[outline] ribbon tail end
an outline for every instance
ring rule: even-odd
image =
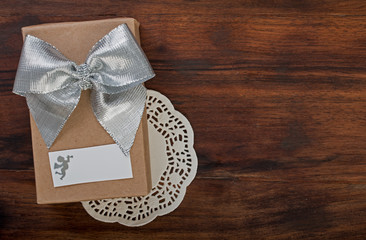
[[[130,149],[126,150],[122,148],[121,147],[122,152],[125,156],[129,156],[130,152]]]

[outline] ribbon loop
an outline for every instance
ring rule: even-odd
[[[155,75],[145,55],[129,30],[126,24],[122,24],[107,34],[93,46],[84,64],[79,65],[68,59],[52,45],[34,36],[28,35],[25,40],[15,80],[13,92],[26,97],[28,106],[47,147],[50,148],[69,117],[79,102],[81,90],[91,89],[91,102],[95,116],[99,122],[115,141],[124,153],[128,153],[133,144],[137,129],[143,113],[146,96],[146,90],[142,83],[150,79]]]

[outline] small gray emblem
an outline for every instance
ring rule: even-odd
[[[56,162],[54,165],[55,173],[61,175],[61,178],[60,178],[62,181],[66,174],[66,171],[69,167],[70,158],[74,158],[73,157],[72,155],[68,155],[66,161],[64,157],[60,156],[58,156],[57,160],[59,163]],[[58,169],[61,168],[60,171],[59,173],[56,169]]]

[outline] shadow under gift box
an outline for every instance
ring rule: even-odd
[[[140,196],[148,194],[151,189],[151,183],[147,121],[145,109],[130,155],[133,175],[133,178],[127,179],[96,182],[80,184],[54,188],[53,183],[48,154],[49,152],[110,144],[116,143],[99,123],[95,117],[90,104],[90,90],[82,91],[80,100],[78,104],[50,149],[48,149],[32,117],[30,117],[34,162],[37,197],[37,203],[42,204],[70,202],[132,196]],[[76,22],[55,23],[30,26],[22,28],[23,38],[29,34],[37,37],[53,45],[69,59],[79,64],[84,63],[89,51],[95,43],[117,26],[126,23],[139,44],[139,24],[135,19],[129,18],[116,18],[116,19]],[[87,171],[87,165],[84,170]]]

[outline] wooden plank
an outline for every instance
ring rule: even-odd
[[[153,223],[141,228],[130,228],[115,224],[109,224],[96,221],[87,215],[80,204],[36,205],[34,184],[33,171],[20,171],[0,170],[1,227],[0,232],[1,239],[15,239],[26,236],[27,239],[89,239],[118,239],[122,238],[133,239],[170,239],[174,238],[213,239],[277,239],[296,238],[317,239],[326,236],[330,239],[342,239],[346,234],[350,240],[360,238],[366,234],[364,222],[364,213],[366,209],[364,202],[366,191],[364,184],[357,181],[342,182],[317,183],[310,179],[306,183],[302,181],[282,180],[274,180],[253,177],[239,178],[223,178],[213,179],[197,178],[189,188],[185,199],[179,208],[167,216],[157,218]]]
[[[349,0],[345,1],[339,0],[307,0],[303,1],[281,0],[274,0],[258,1],[248,0],[226,1],[215,0],[197,1],[174,1],[164,0],[156,2],[146,1],[109,1],[87,0],[74,1],[70,0],[60,0],[56,1],[42,0],[33,1],[21,0],[2,0],[0,4],[0,15],[5,16],[12,16],[16,15],[27,16],[37,16],[41,15],[46,16],[100,16],[107,17],[133,15],[164,15],[168,14],[181,15],[203,14],[206,15],[227,15],[268,14],[347,14],[356,15],[365,14],[366,7],[363,1],[355,0]]]

